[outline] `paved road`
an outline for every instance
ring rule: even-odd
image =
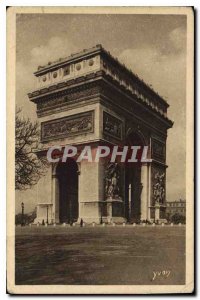
[[[110,226],[104,227],[100,226],[92,227],[50,227],[46,228],[41,226],[39,227],[16,227],[16,284],[99,284],[145,284],[149,285],[154,284],[184,284],[185,278],[185,227],[154,226],[156,227]]]

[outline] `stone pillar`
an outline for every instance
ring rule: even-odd
[[[122,197],[123,196],[122,181],[123,176],[122,172],[123,172],[121,167],[117,164],[118,165],[111,163],[111,164],[107,162],[104,167],[104,173],[103,175],[105,179],[105,185],[107,185],[107,191],[103,191],[106,198],[106,205],[105,222],[112,223],[112,222],[123,223],[126,221],[124,217],[124,203]]]
[[[157,204],[155,206],[155,221],[159,221],[160,217],[160,206],[161,205]]]
[[[149,168],[148,164],[143,164],[141,167],[141,181],[142,185],[141,202],[141,220],[148,220],[149,216],[148,209],[149,211]]]
[[[130,222],[131,218],[131,209],[132,211],[131,202],[132,188],[132,184],[129,184],[128,189],[128,219]]]
[[[100,223],[102,215],[102,206],[104,187],[104,177],[102,176],[103,172],[103,167],[100,162],[89,162],[83,160],[80,164],[79,187],[79,193],[78,191],[79,197],[79,218],[78,222],[80,222],[80,219],[87,223],[91,223],[93,222]]]
[[[151,163],[149,163],[148,166],[148,214],[147,218],[150,222],[151,218]]]
[[[52,202],[53,206],[52,213],[52,218],[53,222],[58,223],[59,223],[59,184],[58,179],[56,173],[56,166],[53,166],[52,175]]]

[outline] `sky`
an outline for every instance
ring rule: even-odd
[[[43,65],[47,63],[91,47],[100,44],[146,82],[151,85],[158,93],[166,99],[170,106],[168,110],[168,117],[174,121],[174,127],[168,131],[167,148],[167,186],[166,197],[168,201],[176,200],[181,197],[185,199],[185,176],[186,110],[186,16],[182,15],[115,15],[47,14],[17,14],[16,56],[16,105],[23,108],[23,116],[36,120],[36,106],[27,98],[27,93],[34,90],[34,73],[39,65]],[[19,211],[21,202],[25,203],[26,210],[30,211],[36,206],[37,200],[36,186],[32,189],[21,192],[16,192],[16,210]]]

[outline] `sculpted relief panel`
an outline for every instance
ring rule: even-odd
[[[154,166],[152,168],[152,205],[154,206],[159,204],[161,205],[165,205],[165,181],[166,177],[165,170],[164,168],[161,168]]]
[[[118,164],[110,162],[107,166],[105,172],[105,193],[106,199],[112,198],[110,199],[116,199],[120,198],[120,168]]]
[[[93,115],[94,114],[91,110],[90,112],[79,114],[58,119],[41,123],[41,139],[42,141],[46,141],[60,138],[65,137],[82,134],[86,133],[93,132],[94,128]]]
[[[104,133],[109,135],[113,137],[121,140],[122,138],[122,121],[115,117],[111,115],[106,112],[103,112],[103,131]]]

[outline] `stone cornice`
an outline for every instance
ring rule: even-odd
[[[167,118],[164,114],[157,110],[155,106],[150,102],[148,102],[144,99],[135,94],[125,86],[120,84],[110,76],[101,70],[90,74],[66,81],[61,82],[33,92],[28,94],[30,100],[36,103],[40,101],[44,101],[52,96],[54,97],[58,95],[64,95],[69,89],[74,90],[78,88],[83,88],[83,85],[92,83],[98,80],[102,79],[116,88],[119,92],[124,94],[124,96],[129,98],[132,102],[133,100],[153,114],[154,116],[158,117],[167,124],[169,128],[173,126],[173,122]]]
[[[152,160],[151,164],[153,164],[157,165],[162,166],[162,167],[167,169],[168,167],[168,165],[167,165],[163,162],[153,159]]]
[[[149,93],[155,98],[157,98],[167,109],[169,106],[169,105],[166,100],[161,97],[153,88],[146,83],[134,73],[123,64],[117,59],[112,56],[109,52],[102,48],[103,49],[102,51],[103,57],[107,57],[108,60],[112,61],[112,63],[129,77],[135,82],[143,89],[147,91]]]
[[[107,80],[106,82],[113,87],[117,88],[117,90],[121,92],[124,97],[128,98],[131,102],[132,101],[134,100],[137,104],[148,112],[150,111],[153,115],[155,117],[159,118],[162,123],[164,121],[168,128],[170,128],[173,126],[173,122],[165,116],[156,110],[149,104],[145,103],[141,98],[139,98],[129,90],[125,89],[125,87],[121,87],[120,85],[120,91],[116,85],[116,82],[112,80]],[[104,94],[103,97],[106,97],[108,101],[109,100]],[[115,105],[117,104],[115,101]],[[107,77],[107,78],[111,79],[108,77]]]
[[[41,89],[39,89],[30,93],[28,93],[28,96],[31,101],[35,103],[37,103],[38,100],[52,95],[55,96],[57,92],[58,93],[60,94],[63,92],[65,93],[66,90],[70,88],[74,88],[82,85],[83,84],[92,82],[96,79],[100,77],[104,73],[101,71],[97,71],[99,72],[93,73],[87,74],[87,75],[72,79],[57,83]]]
[[[34,75],[37,76],[41,75],[50,71],[54,70],[71,63],[73,62],[77,62],[80,60],[82,60],[100,53],[102,50],[102,46],[100,45],[96,45],[96,46],[89,49],[85,49],[82,51],[78,53],[76,53],[64,58],[61,58],[57,61],[53,62],[49,62],[47,65],[38,67],[38,71],[34,72]]]
[[[63,66],[68,65],[71,63],[80,61],[86,59],[95,55],[100,54],[102,60],[104,60],[108,61],[119,70],[122,75],[122,77],[128,77],[149,94],[154,98],[155,98],[160,102],[167,108],[169,106],[166,100],[161,97],[157,92],[155,92],[153,88],[147,84],[140,78],[123,64],[116,58],[111,55],[109,51],[105,50],[102,46],[103,45],[96,45],[96,46],[89,49],[85,49],[82,51],[78,53],[73,54],[69,56],[58,60],[54,62],[49,62],[47,65],[38,67],[38,72],[37,70],[34,74],[35,76],[39,76],[52,71],[56,69],[62,68]]]

